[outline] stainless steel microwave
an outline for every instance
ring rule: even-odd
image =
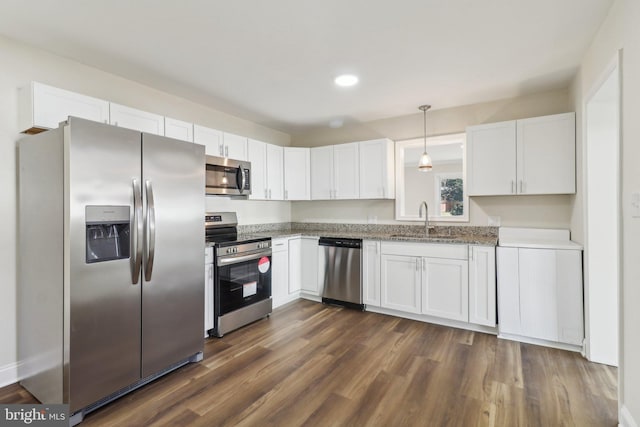
[[[247,196],[251,194],[251,163],[246,161],[242,161],[221,157],[212,156],[206,155],[206,195],[213,195],[240,196]]]

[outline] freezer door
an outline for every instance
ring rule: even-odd
[[[85,120],[70,118],[64,137],[65,151],[65,209],[69,212],[65,217],[64,231],[69,235],[65,241],[65,277],[65,285],[69,292],[69,309],[65,314],[65,401],[69,402],[72,413],[140,379],[140,324],[141,284],[132,280],[133,265],[132,260],[134,237],[130,233],[134,226],[134,183],[141,184],[141,133]],[[127,248],[125,242],[128,238],[131,246]],[[43,194],[43,204],[49,195]]]
[[[203,350],[202,325],[204,321],[204,263],[205,173],[205,155],[203,146],[154,135],[143,134],[143,187],[145,226],[143,264],[142,305],[142,377],[153,374],[172,364]]]

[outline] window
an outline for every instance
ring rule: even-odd
[[[442,217],[453,216],[464,216],[464,208],[463,197],[464,193],[463,188],[463,179],[460,173],[448,173],[446,174],[437,174],[434,183],[436,188],[434,192],[439,205],[439,211],[438,216]]]

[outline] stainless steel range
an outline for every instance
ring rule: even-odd
[[[214,288],[214,327],[208,334],[219,337],[229,332],[269,315],[272,310],[271,283],[271,237],[237,234],[237,218],[235,212],[223,212],[221,213],[207,213],[205,218],[206,228],[206,242],[214,246],[214,267],[215,271]]]

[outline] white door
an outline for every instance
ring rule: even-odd
[[[381,255],[381,307],[407,312],[419,314],[421,311],[421,279],[420,258],[414,257],[394,255]]]
[[[423,270],[422,309],[423,314],[460,321],[468,321],[468,260],[463,260],[432,258],[422,258],[421,261]]]
[[[507,195],[516,193],[516,121],[510,121],[467,127],[467,180],[469,187],[469,195]]]
[[[302,246],[302,241],[300,237],[288,239],[289,269],[288,295],[299,293],[301,289],[302,277],[302,258],[301,254]]]
[[[224,156],[232,159],[246,161],[247,159],[247,138],[242,136],[224,132],[223,134]]]
[[[377,139],[379,140],[363,141],[359,143],[359,197],[362,199],[377,199],[394,198],[395,189],[394,182],[394,152],[393,141],[386,139]]]
[[[167,117],[165,117],[164,124],[165,127],[164,132],[165,136],[189,142],[193,142],[193,124],[191,123]]]
[[[334,198],[333,173],[333,146],[325,146],[321,147],[314,147],[310,149],[311,177],[311,200],[325,200]]]
[[[334,185],[334,198],[339,199],[359,199],[359,166],[358,143],[350,143],[346,144],[333,145]]]
[[[301,237],[301,290],[308,294],[319,295],[318,270],[318,256],[319,250],[318,241],[318,237]]]
[[[518,194],[575,194],[575,112],[556,115],[532,118],[517,121],[517,158]]]
[[[491,246],[470,246],[469,271],[469,322],[485,326],[496,327],[496,286],[495,247]]]
[[[110,124],[120,127],[126,128],[157,135],[164,135],[164,117],[160,115],[144,111],[121,105],[113,103],[110,103]]]
[[[310,149],[303,147],[284,147],[284,200],[309,200],[311,196],[310,153]]]
[[[284,200],[284,177],[283,170],[284,166],[283,161],[283,147],[271,144],[266,144],[266,162],[267,166],[266,171],[268,195],[270,200]]]
[[[370,241],[364,240],[362,246],[362,272],[363,294],[363,302],[368,306],[380,307],[381,303],[381,296],[380,279],[381,275],[380,264],[380,242],[376,241]]]
[[[223,157],[223,132],[218,130],[194,124],[194,142],[205,146],[205,153],[212,156]]]
[[[248,199],[257,200],[264,200],[268,199],[267,177],[266,143],[257,140],[249,139],[248,142],[248,159],[251,163],[251,194]]]
[[[288,302],[289,292],[289,262],[288,239],[272,239],[272,289],[273,307],[275,308]]]

